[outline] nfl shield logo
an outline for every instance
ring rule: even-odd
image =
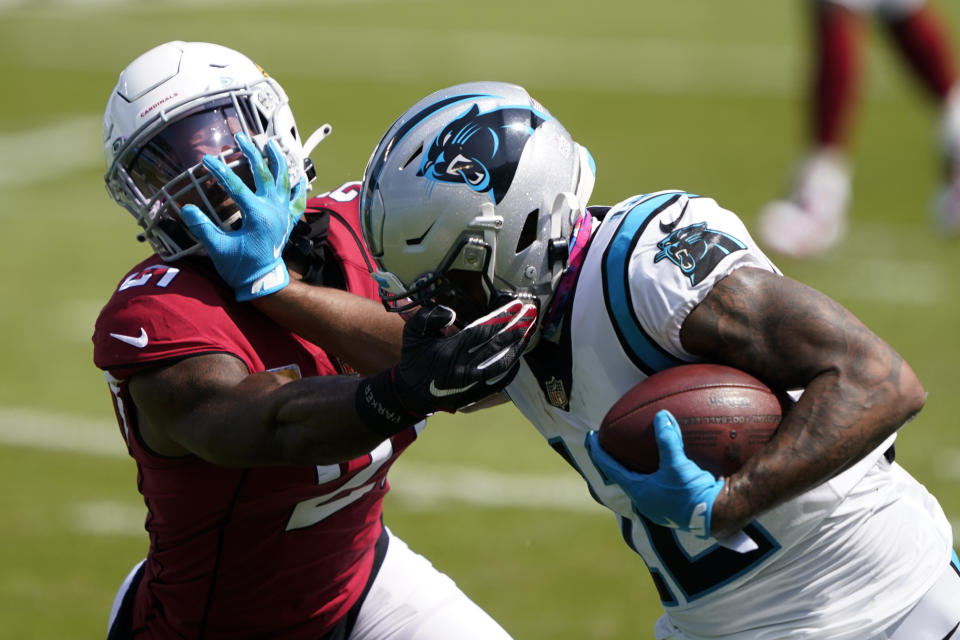
[[[568,405],[568,399],[564,387],[563,382],[554,376],[545,382],[545,387],[548,400],[552,406],[566,410]]]

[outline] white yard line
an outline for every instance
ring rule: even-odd
[[[572,470],[569,474],[508,474],[480,468],[439,465],[412,464],[401,459],[389,473],[391,488],[390,499],[407,511],[435,511],[445,509],[456,504],[465,504],[480,508],[544,509],[576,514],[591,514],[603,517],[609,513],[589,498],[586,486]],[[97,535],[144,535],[145,508],[141,503],[113,501],[92,501],[73,505],[67,517],[76,532]]]
[[[935,463],[938,477],[950,481],[960,483],[960,449],[947,449],[939,452],[936,456]]]
[[[602,508],[590,499],[585,485],[574,472],[560,474],[506,473],[475,467],[411,463],[401,459],[390,472],[393,497],[413,509],[432,509],[445,502],[457,502],[486,507],[541,508],[572,512],[602,512]],[[0,409],[0,445],[27,447],[54,451],[121,458],[127,455],[118,427],[111,423],[28,409]],[[126,514],[108,518],[104,521],[128,520],[129,511],[121,506],[118,510]],[[94,506],[93,510],[108,511],[115,508]]]
[[[46,450],[90,455],[114,457],[126,457],[127,453],[117,424],[92,419],[75,417],[70,415],[23,408],[0,408],[0,445],[28,447]]]
[[[605,515],[606,511],[590,499],[584,484],[574,472],[561,474],[507,473],[476,467],[415,463],[401,459],[390,472],[392,499],[409,509],[439,510],[451,502],[490,508],[547,509],[570,513]],[[117,427],[113,423],[30,409],[0,408],[0,446],[15,446],[88,455],[122,458],[127,456]],[[132,502],[94,501],[75,505],[68,517],[77,532],[97,534],[143,535],[144,508],[142,504]],[[937,458],[937,475],[947,482],[960,482],[960,450],[946,450]],[[960,540],[960,519],[953,519],[954,538]]]
[[[927,261],[867,258],[859,258],[855,247],[842,260],[843,269],[838,269],[823,286],[825,292],[842,302],[853,300],[910,307],[932,307],[942,304],[948,293],[948,280],[953,274],[944,273],[943,267]],[[875,227],[874,231],[892,237],[898,234],[899,226],[890,225],[881,230]]]
[[[412,464],[402,459],[390,470],[391,494],[407,508],[432,510],[442,503],[456,502],[467,503],[475,506],[495,508],[546,509],[567,512],[605,514],[606,510],[590,498],[586,483],[572,470],[563,474],[506,473],[484,468],[420,463]]]
[[[73,530],[79,533],[93,535],[107,535],[146,536],[146,532],[144,527],[146,512],[143,503],[131,503],[115,501],[94,501],[79,503],[71,506],[67,515],[69,524]]]
[[[103,165],[102,146],[102,116],[80,114],[36,128],[0,134],[0,187],[26,186],[41,182],[61,179],[64,174]]]

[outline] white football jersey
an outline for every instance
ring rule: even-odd
[[[744,265],[779,272],[753,241],[740,219],[711,199],[672,190],[637,196],[619,203],[593,224],[593,231],[558,344],[543,341],[526,359],[506,393],[551,445],[584,477],[594,498],[614,512],[625,543],[638,554],[652,576],[677,637],[693,639],[760,640],[779,638],[873,639],[908,610],[938,578],[949,557],[952,541],[950,526],[935,499],[907,473],[883,456],[895,437],[834,479],[762,515],[745,529],[757,548],[744,554],[690,534],[656,526],[633,510],[629,497],[616,486],[604,484],[583,445],[586,432],[598,427],[607,410],[630,388],[653,372],[698,359],[682,347],[678,331],[689,313],[722,277]]]

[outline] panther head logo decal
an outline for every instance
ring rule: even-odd
[[[707,228],[705,221],[674,230],[656,245],[660,250],[654,257],[654,263],[667,259],[674,263],[689,278],[691,286],[695,286],[708,276],[722,259],[733,252],[747,249],[746,245],[730,235]]]
[[[502,200],[511,186],[524,148],[531,135],[548,117],[528,107],[502,107],[481,114],[476,103],[469,110],[447,125],[433,141],[419,168],[417,175],[434,181],[463,183],[476,192],[489,192],[496,205]]]

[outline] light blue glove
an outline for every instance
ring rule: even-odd
[[[242,214],[242,226],[235,231],[224,231],[192,204],[181,208],[181,218],[195,237],[202,243],[220,275],[234,290],[238,301],[246,301],[282,290],[289,282],[289,274],[281,256],[294,225],[304,212],[306,204],[306,177],[291,191],[288,169],[284,156],[276,142],[271,139],[266,146],[271,165],[269,169],[260,152],[247,135],[241,132],[235,136],[238,145],[249,162],[256,189],[254,194],[218,156],[205,155],[202,162],[238,206]]]
[[[660,461],[659,469],[654,474],[643,474],[631,471],[612,458],[600,445],[596,431],[590,431],[585,438],[585,446],[594,464],[607,482],[618,484],[631,499],[637,511],[658,525],[693,532],[698,538],[709,538],[713,504],[724,483],[689,459],[684,453],[681,433],[677,421],[669,411],[661,410],[654,417],[654,426]]]

